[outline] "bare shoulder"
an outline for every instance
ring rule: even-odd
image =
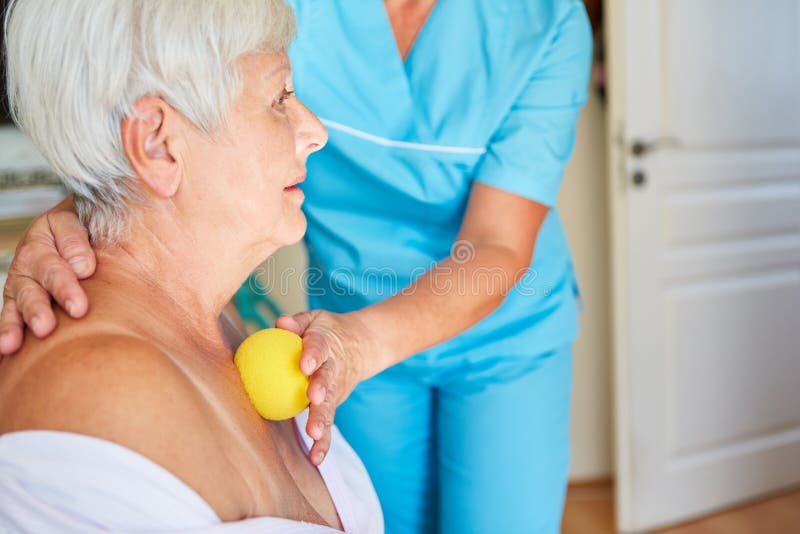
[[[230,467],[226,459],[224,439],[215,423],[213,414],[196,386],[171,359],[155,346],[145,340],[127,335],[107,334],[89,336],[53,345],[47,355],[26,368],[20,377],[0,388],[0,433],[25,430],[54,430],[88,435],[116,443],[141,454],[170,471],[198,492],[223,517],[237,517],[242,497],[226,482],[231,479]]]
[[[24,430],[53,430],[83,434],[114,442],[142,454],[190,482],[198,456],[214,453],[217,443],[207,405],[189,378],[159,349],[146,341],[132,336],[113,334],[100,334],[54,344],[45,356],[37,358],[10,386],[3,387],[0,394],[0,433]]]

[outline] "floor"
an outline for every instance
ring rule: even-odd
[[[788,493],[671,528],[655,531],[650,534],[787,534],[800,533],[800,490]],[[616,534],[613,507],[613,487],[611,482],[571,484],[568,492],[561,534]]]

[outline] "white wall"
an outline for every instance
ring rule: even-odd
[[[574,391],[572,413],[572,454],[571,479],[591,479],[612,476],[612,433],[611,422],[609,293],[608,289],[609,263],[606,193],[606,145],[605,112],[594,92],[581,115],[575,152],[565,175],[559,206],[575,261],[584,302],[584,308],[581,318],[581,330],[575,349]],[[292,313],[306,309],[307,302],[298,276],[291,278],[288,292],[272,291],[271,295],[283,311]],[[272,259],[277,270],[289,267],[299,272],[307,265],[305,251],[301,245],[281,249]]]
[[[573,254],[584,303],[580,333],[574,350],[574,381],[571,428],[572,460],[570,473],[571,479],[590,479],[611,477],[613,449],[610,332],[609,250],[607,193],[606,134],[605,111],[598,96],[593,92],[580,117],[575,151],[566,172],[558,204]]]

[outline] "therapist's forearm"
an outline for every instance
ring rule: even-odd
[[[397,295],[353,313],[371,332],[379,349],[367,363],[370,376],[423,350],[454,337],[487,316],[501,304],[507,294],[525,272],[531,257],[522,255],[505,246],[489,244],[472,246],[466,245],[466,254],[471,256],[465,259],[458,258],[458,250],[449,258],[441,262]]]

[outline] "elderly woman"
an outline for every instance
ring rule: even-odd
[[[232,361],[231,343],[219,321],[222,309],[249,273],[278,247],[299,240],[306,229],[302,192],[294,185],[304,180],[306,158],[326,143],[326,132],[314,115],[294,97],[286,50],[295,30],[293,13],[279,0],[213,0],[179,2],[67,0],[19,0],[11,4],[6,20],[9,90],[14,116],[73,193],[77,209],[97,249],[97,272],[83,287],[94,303],[86,319],[78,322],[60,313],[61,329],[47,340],[28,339],[19,354],[1,361],[0,373],[0,530],[80,532],[133,530],[164,531],[225,528],[220,523],[245,520],[240,526],[263,532],[383,531],[380,508],[364,467],[335,429],[328,461],[319,470],[307,460],[311,440],[299,431],[306,421],[264,422],[251,406]]]

